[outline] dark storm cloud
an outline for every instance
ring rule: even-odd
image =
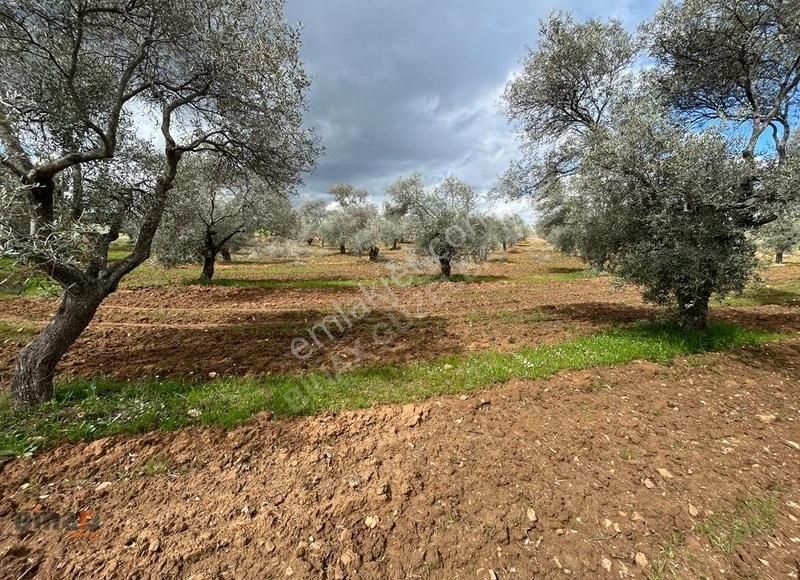
[[[384,189],[397,175],[419,170],[432,182],[452,173],[484,191],[517,153],[513,133],[503,117],[499,101],[502,89],[528,47],[535,44],[539,19],[555,8],[570,9],[578,16],[618,17],[632,25],[654,9],[654,1],[559,2],[449,0],[287,0],[287,18],[303,23],[303,57],[313,80],[307,124],[318,130],[327,148],[316,172],[306,178],[306,195],[319,196],[332,183],[345,181],[369,188],[375,201],[381,201]]]

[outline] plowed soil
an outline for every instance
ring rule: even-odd
[[[184,285],[131,287],[116,292],[103,303],[91,325],[63,359],[59,370],[63,377],[109,376],[125,380],[156,376],[190,378],[208,375],[254,375],[312,369],[337,370],[374,364],[400,363],[473,350],[510,350],[563,340],[611,326],[657,317],[660,310],[642,303],[635,287],[618,288],[609,276],[583,277],[582,264],[536,244],[525,245],[487,263],[463,266],[456,270],[486,281],[394,286],[326,288],[264,288]],[[371,264],[363,258],[326,254],[304,261],[286,264],[244,263],[219,267],[218,278],[245,282],[263,279],[286,282],[344,279],[367,283],[389,275],[406,254],[397,252],[387,264]],[[776,304],[715,308],[714,316],[744,325],[783,331],[800,331],[800,305],[778,300]],[[42,326],[56,306],[56,299],[39,297],[0,301],[0,323],[32,329]],[[313,326],[358,306],[366,303],[370,313],[341,332],[335,323],[327,323],[334,340],[317,330],[321,343],[310,358],[293,357],[290,347],[295,336],[307,338]],[[0,341],[0,383],[7,383],[20,341]],[[800,263],[770,269],[769,276],[779,281],[800,280]],[[396,330],[390,341],[378,331],[388,323]],[[431,264],[427,270],[402,271],[411,274],[435,272]],[[182,276],[197,272],[182,268]],[[154,281],[164,274],[150,274]]]
[[[289,420],[260,415],[231,431],[195,428],[65,445],[0,465],[0,579],[37,578],[302,578],[338,579],[473,578],[492,580],[562,577],[591,578],[799,578],[800,567],[800,339],[790,338],[761,348],[683,358],[668,366],[646,363],[565,373],[540,381],[516,381],[470,396],[437,398],[415,406],[390,406]],[[367,316],[303,361],[290,355],[290,342],[327,317],[350,307],[364,297],[359,288],[280,288],[183,285],[189,270],[156,273],[146,270],[106,301],[88,330],[61,363],[62,377],[187,377],[292,372],[424,359],[455,352],[491,349],[509,350],[560,340],[658,315],[658,310],[641,302],[635,288],[617,289],[608,277],[582,277],[581,265],[534,244],[468,271],[484,281],[425,284],[386,290]],[[240,280],[369,279],[385,267],[353,258],[322,254],[291,263],[220,265],[219,277]],[[800,332],[800,310],[794,292],[775,292],[762,300],[715,307],[713,317],[790,334]],[[45,322],[56,303],[51,297],[0,300],[0,323],[21,332],[0,342],[0,381],[5,382],[24,336]],[[66,531],[62,524],[18,526],[18,514],[75,516],[90,513],[93,524]],[[767,278],[788,285],[800,279],[800,264],[770,269]],[[393,341],[374,334],[382,320],[404,321]],[[342,359],[357,346],[361,356]]]
[[[547,381],[515,382],[470,397],[434,399],[419,406],[397,406],[287,421],[263,415],[229,433],[212,429],[104,440],[63,447],[5,465],[2,480],[0,575],[4,578],[458,578],[608,577],[669,578],[796,578],[800,551],[800,398],[800,342],[785,342],[754,350],[689,358],[667,367],[646,363],[559,375]],[[72,537],[65,531],[41,530],[18,536],[9,515],[19,510],[62,511],[91,510],[99,520],[97,531]],[[711,521],[737,538],[729,549],[713,546],[705,529]],[[736,536],[755,517],[765,518],[758,532]],[[765,514],[742,513],[742,502],[759,501]]]

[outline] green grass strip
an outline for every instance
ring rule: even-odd
[[[332,375],[320,373],[274,375],[254,378],[228,377],[205,382],[147,379],[126,382],[107,379],[75,380],[58,386],[56,399],[24,414],[13,412],[6,399],[0,399],[0,454],[21,455],[62,442],[97,438],[115,434],[177,429],[189,425],[211,425],[229,428],[264,410],[269,410],[280,416],[300,415],[367,407],[376,403],[405,403],[439,395],[453,395],[481,389],[513,378],[536,379],[548,377],[560,371],[622,364],[637,360],[667,363],[678,356],[755,345],[777,339],[780,335],[723,324],[714,325],[706,334],[690,333],[665,324],[650,324],[612,330],[554,345],[545,345],[513,352],[480,352],[452,355],[431,361],[400,365],[381,365]]]

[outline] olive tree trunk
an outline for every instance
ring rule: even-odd
[[[100,304],[107,294],[103,289],[85,288],[71,288],[65,291],[57,311],[44,328],[31,342],[20,351],[17,357],[15,371],[11,384],[11,399],[15,408],[22,409],[50,400],[54,394],[54,378],[58,362],[89,324]]]
[[[696,330],[704,330],[708,328],[709,324],[709,308],[710,294],[703,294],[692,298],[678,297],[679,317],[679,322],[683,327]]]
[[[203,265],[200,278],[203,280],[212,280],[215,272],[216,253],[212,254],[208,254],[204,256]]]
[[[172,187],[181,153],[173,148],[168,148],[166,154],[167,162],[162,173],[157,180],[154,200],[140,225],[136,243],[132,252],[127,257],[109,264],[106,258],[109,244],[117,238],[118,229],[107,233],[102,253],[96,257],[97,263],[89,266],[85,272],[69,264],[49,260],[39,262],[40,269],[63,286],[64,292],[58,308],[48,323],[18,354],[10,387],[11,402],[15,409],[23,410],[54,398],[54,375],[59,361],[90,323],[102,301],[116,290],[121,279],[149,258],[153,239],[161,220],[168,193]],[[35,194],[45,200],[34,204],[40,225],[51,208],[44,195],[44,190],[39,190]],[[39,236],[45,228],[40,227],[36,230]]]
[[[782,251],[778,251],[777,253],[776,251],[775,262],[777,264],[783,264],[783,253]]]
[[[344,244],[340,244],[339,249],[340,254],[344,254],[346,253],[346,249]]]
[[[379,248],[375,246],[372,246],[369,250],[369,260],[372,261],[377,261],[379,253]]]
[[[444,280],[449,280],[451,276],[451,258],[443,256],[439,258],[441,275]]]
[[[223,246],[220,252],[224,263],[231,263],[232,261],[232,256],[229,248],[224,246]]]

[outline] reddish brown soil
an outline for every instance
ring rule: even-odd
[[[359,289],[269,289],[190,286],[121,290],[106,300],[91,325],[65,357],[59,367],[63,377],[105,375],[126,379],[157,375],[161,377],[197,377],[213,372],[219,375],[243,375],[282,372],[316,368],[334,370],[365,365],[427,359],[450,353],[485,349],[510,350],[563,340],[610,326],[658,316],[659,310],[642,304],[635,289],[616,290],[608,277],[538,283],[507,281],[479,283],[429,284],[415,287],[371,290],[379,298],[371,304],[369,316],[350,327],[340,318],[346,330],[341,333],[335,323],[328,323],[335,341],[316,331],[323,345],[304,361],[291,355],[292,338],[309,337],[310,328],[338,310],[347,313],[356,305],[367,302]],[[791,306],[767,306],[715,309],[715,316],[746,325],[782,331],[800,331],[800,310]],[[37,298],[0,302],[3,310],[0,321],[34,327],[44,323],[56,303],[51,299]],[[19,342],[0,343],[0,383],[8,382]],[[392,326],[392,340],[388,340],[383,328]]]
[[[231,432],[210,429],[112,439],[65,446],[5,465],[0,482],[0,576],[4,578],[432,578],[633,577],[732,578],[797,578],[800,546],[800,451],[787,442],[800,442],[800,343],[792,341],[752,350],[690,358],[666,367],[648,363],[562,374],[544,382],[517,381],[473,396],[435,399],[418,406],[388,406],[333,416],[274,421],[264,414]],[[743,540],[730,555],[712,547],[697,526],[709,517],[733,513],[738,499],[766,498],[776,507],[775,526],[767,533]],[[42,530],[19,537],[11,520],[15,511],[93,511],[101,521],[95,536],[68,537],[64,531]],[[637,552],[648,558],[645,566],[634,563]]]

